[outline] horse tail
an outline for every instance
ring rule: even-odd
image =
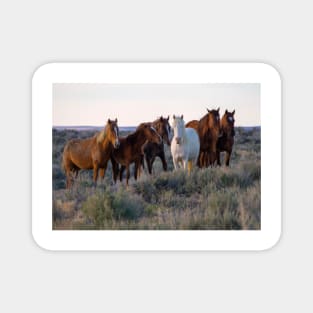
[[[63,172],[66,172],[65,165],[65,157],[64,152],[63,152],[61,164],[61,169],[62,167]]]
[[[66,173],[66,166],[65,162],[66,164],[65,158],[66,160],[66,155],[68,152],[68,143],[66,143],[66,145],[64,147],[62,156],[61,167],[64,173]]]

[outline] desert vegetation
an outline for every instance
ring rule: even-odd
[[[152,175],[148,174],[147,166],[139,179],[135,182],[132,172],[128,189],[125,182],[113,184],[112,175],[112,170],[110,162],[104,178],[95,189],[92,179],[92,171],[81,171],[72,188],[66,189],[66,178],[61,166],[63,148],[68,140],[74,138],[86,138],[93,135],[94,131],[57,130],[53,128],[53,186],[52,213],[53,229],[75,229],[79,230],[98,229],[138,229],[167,230],[171,229],[214,230],[248,230],[260,229],[261,225],[261,155],[260,128],[243,128],[237,127],[230,167],[224,167],[194,168],[189,176],[184,170],[173,171],[172,159],[169,147],[165,144],[165,152],[169,170],[165,173],[159,158],[155,161]],[[122,136],[127,133],[120,132]]]

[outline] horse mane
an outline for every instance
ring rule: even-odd
[[[131,133],[125,137],[128,140],[132,142],[136,140],[138,136],[139,133],[143,131],[143,127],[146,125],[151,124],[149,123],[141,123],[134,132]]]
[[[206,114],[206,115],[202,117],[199,121],[198,128],[199,133],[201,132],[203,134],[207,132],[209,128],[210,124],[209,122],[210,116],[209,118],[209,113]]]
[[[146,125],[152,126],[150,125],[153,123],[149,122],[143,122],[141,123],[137,126],[137,127],[135,131],[140,130],[142,128]],[[135,132],[131,133],[132,134]]]
[[[106,126],[104,129],[99,132],[95,135],[96,139],[96,142],[99,144],[103,143],[104,139],[105,141],[106,135]]]

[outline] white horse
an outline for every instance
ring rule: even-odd
[[[172,126],[174,134],[171,144],[171,152],[175,169],[176,170],[182,166],[186,170],[188,165],[188,174],[190,174],[192,167],[196,164],[199,155],[200,147],[200,142],[199,137],[196,131],[192,128],[185,128],[185,123],[183,119],[183,115],[180,117],[173,115],[173,122]]]

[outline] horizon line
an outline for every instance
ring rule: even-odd
[[[79,127],[83,127],[88,128],[86,127],[95,128],[102,128],[105,126],[101,125],[52,125],[52,128],[61,127],[69,128],[70,127],[74,127],[78,128]],[[235,125],[235,127],[261,127],[261,125]],[[118,125],[118,127],[131,127],[136,128],[138,125],[137,126],[129,125]]]

